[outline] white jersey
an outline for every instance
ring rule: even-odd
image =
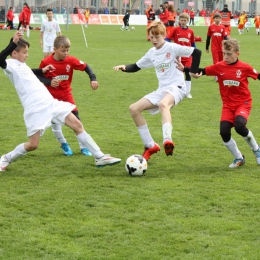
[[[41,30],[40,30],[43,34],[43,42],[45,46],[53,46],[54,41],[57,35],[57,33],[59,33],[61,32],[60,27],[57,21],[55,20],[51,20],[53,21],[44,21],[41,25]]]
[[[31,69],[26,64],[19,61],[11,58],[6,60],[7,66],[4,70],[5,75],[6,75],[14,86],[16,90],[22,105],[24,109],[37,105],[53,98],[52,96],[43,84],[39,80],[35,75]]]
[[[177,57],[189,57],[193,52],[194,48],[192,47],[183,46],[173,43],[165,42],[163,46],[159,50],[154,47],[149,50],[140,60],[136,62],[137,66],[141,69],[154,67],[159,83],[158,89],[162,90],[167,88],[171,86],[180,86],[186,89],[185,84],[183,72],[177,69],[175,62],[177,59]]]

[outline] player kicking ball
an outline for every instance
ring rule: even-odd
[[[160,152],[160,147],[153,139],[151,135],[147,124],[142,112],[146,110],[152,115],[160,112],[162,116],[162,124],[163,144],[165,152],[167,156],[172,155],[175,146],[172,140],[172,119],[170,110],[184,99],[187,92],[183,73],[176,68],[175,61],[181,57],[188,57],[192,56],[192,62],[190,74],[197,73],[200,61],[201,51],[193,47],[183,46],[173,43],[165,42],[166,33],[166,29],[163,23],[158,21],[153,21],[147,31],[153,46],[142,58],[135,63],[127,65],[119,65],[112,68],[116,71],[122,70],[121,71],[129,73],[136,72],[142,69],[154,67],[159,83],[157,90],[145,96],[135,103],[130,106],[130,113],[137,127],[140,136],[145,147],[143,154],[143,157],[147,160],[155,153]]]
[[[91,152],[95,158],[96,167],[102,167],[115,164],[120,163],[121,159],[112,157],[103,153],[89,134],[84,129],[82,124],[71,111],[76,107],[70,103],[56,100],[52,96],[35,75],[37,73],[41,74],[51,69],[56,69],[51,65],[49,65],[44,68],[34,70],[34,72],[27,66],[25,62],[28,56],[28,49],[30,45],[27,41],[22,38],[23,34],[17,31],[7,47],[0,53],[0,66],[15,88],[19,97],[21,103],[24,109],[24,119],[27,130],[28,141],[19,145],[12,151],[1,156],[0,163],[0,171],[5,171],[9,164],[29,152],[38,148],[40,137],[51,124],[51,122],[61,125],[65,124],[73,130],[79,142],[82,142]],[[11,55],[11,59],[7,59],[7,55]]]
[[[231,39],[222,41],[222,48],[224,60],[203,69],[199,69],[199,73],[191,75],[195,78],[199,78],[203,75],[212,76],[217,76],[222,102],[223,104],[220,123],[220,134],[226,147],[234,157],[233,162],[228,166],[231,168],[236,168],[245,164],[245,159],[238,147],[235,141],[231,136],[231,130],[233,126],[236,132],[241,135],[252,151],[255,157],[257,164],[260,165],[260,149],[258,144],[255,139],[253,134],[246,126],[252,106],[252,99],[250,91],[248,87],[248,78],[256,79],[260,80],[260,73],[256,71],[253,67],[248,64],[243,62],[238,59],[239,53],[239,45],[236,39]],[[178,65],[178,69],[187,71],[189,68],[183,66],[180,62],[176,62]]]

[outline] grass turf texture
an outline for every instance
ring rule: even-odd
[[[146,94],[156,89],[157,82],[153,68],[133,74],[112,71],[114,65],[135,63],[152,45],[146,41],[145,26],[135,26],[135,31],[123,32],[119,30],[120,26],[91,26],[85,30],[89,47],[85,47],[80,26],[69,26],[68,31],[62,26],[63,34],[72,39],[71,54],[90,64],[97,76],[100,86],[96,92],[90,89],[88,76],[83,72],[74,72],[73,91],[83,124],[104,152],[123,159],[121,164],[101,169],[95,167],[93,157],[85,157],[79,153],[79,148],[75,137],[71,130],[64,127],[64,133],[75,154],[72,158],[64,156],[49,128],[41,139],[39,149],[28,154],[8,167],[7,171],[0,174],[0,259],[60,259],[64,260],[105,259],[159,259],[199,259],[259,259],[260,252],[259,197],[259,168],[256,164],[253,154],[242,138],[233,131],[233,136],[246,159],[246,164],[241,168],[232,170],[227,167],[234,159],[223,145],[219,133],[219,121],[221,105],[217,84],[212,77],[205,76],[198,80],[192,79],[192,91],[193,99],[186,99],[172,110],[173,126],[173,137],[176,147],[173,157],[166,157],[163,151],[151,158],[148,163],[148,171],[144,177],[129,177],[125,170],[124,162],[132,154],[142,154],[143,148],[138,133],[128,111],[128,106]],[[0,154],[6,153],[20,143],[26,141],[26,132],[23,121],[23,110],[13,87],[1,71],[1,145]],[[236,28],[232,28],[232,36],[240,40],[241,50],[240,59],[249,63],[259,69],[259,39],[253,27],[243,35],[238,35]],[[259,124],[260,104],[259,81],[250,80],[250,87],[254,101],[248,125],[260,143]],[[38,66],[43,56],[39,43],[39,31],[31,31],[28,65],[34,68]],[[152,134],[156,142],[162,144],[161,115],[151,116],[145,113]],[[196,43],[203,52],[201,67],[212,64],[211,54],[205,53],[205,43]],[[4,49],[14,32],[0,31],[1,37],[0,48]],[[193,27],[196,36],[206,39],[207,27]]]

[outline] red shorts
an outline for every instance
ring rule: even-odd
[[[247,103],[249,104],[243,104],[235,108],[232,108],[226,105],[225,104],[222,108],[221,121],[228,121],[234,124],[235,118],[237,116],[242,116],[248,120],[251,111],[252,105],[252,101],[251,101]]]
[[[214,65],[215,64],[218,62],[223,61],[223,52],[221,51],[216,51],[212,50],[212,56]]]
[[[181,58],[181,63],[182,61],[183,66],[187,67],[191,67],[192,61],[192,57],[187,58],[185,57],[186,58]]]
[[[238,27],[238,29],[244,29],[244,24],[239,24]]]

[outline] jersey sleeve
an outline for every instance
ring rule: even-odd
[[[84,71],[86,67],[86,63],[72,56],[70,56],[71,62],[72,65],[73,63],[73,69],[76,70]]]
[[[141,69],[146,68],[150,68],[154,66],[151,59],[151,48],[141,59],[136,62],[136,65]]]
[[[194,48],[194,47],[187,46],[183,46],[178,44],[172,43],[172,49],[175,55],[181,57],[190,57],[193,52]]]

